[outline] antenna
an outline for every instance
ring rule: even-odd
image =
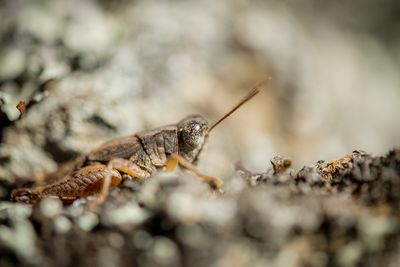
[[[217,121],[210,126],[212,127],[209,127],[208,132],[211,132],[213,128],[214,128],[228,117],[238,109],[244,104],[254,97],[254,96],[260,92],[262,86],[267,85],[272,78],[273,77],[268,77],[257,84],[253,89],[249,91],[247,95],[242,99],[229,111]]]

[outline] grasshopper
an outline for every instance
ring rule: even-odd
[[[97,194],[95,199],[87,203],[88,208],[93,207],[104,202],[111,187],[120,186],[125,179],[147,179],[157,171],[164,170],[171,171],[175,169],[178,164],[184,168],[190,170],[202,180],[214,188],[220,188],[223,180],[201,173],[195,166],[211,131],[245,103],[260,92],[260,88],[269,82],[271,78],[269,77],[256,85],[252,90],[221,118],[211,125],[200,115],[192,115],[185,118],[178,123],[136,133],[130,136],[114,139],[107,142],[71,163],[62,166],[50,176],[56,181],[45,185],[32,188],[22,188],[14,190],[11,194],[12,200],[23,203],[34,204],[44,198],[58,198],[65,204],[69,204],[77,199]]]

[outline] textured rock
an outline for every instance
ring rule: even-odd
[[[398,3],[388,0],[376,4],[374,0],[338,1],[249,1],[236,0],[187,2],[43,0],[39,1],[4,0],[0,9],[0,266],[283,266],[344,266],[400,266],[400,236],[399,219],[400,197],[400,153],[398,149],[377,157],[400,143],[399,112],[400,90],[398,51],[399,43]],[[93,149],[103,141],[178,121],[188,114],[197,113],[212,121],[222,115],[252,86],[267,75],[273,77],[273,82],[249,104],[213,132],[208,151],[201,159],[199,168],[206,173],[225,179],[224,194],[216,193],[187,172],[161,173],[144,182],[130,181],[111,191],[108,200],[94,213],[83,210],[87,199],[81,199],[64,208],[57,199],[46,199],[32,207],[9,202],[10,190],[40,182],[44,172],[55,170],[59,165]],[[317,161],[345,154],[358,147],[372,153],[357,151],[333,161]],[[15,106],[21,101],[26,102],[26,112],[21,116]],[[281,156],[276,154],[290,155],[291,160]],[[272,165],[265,170],[270,158]]]

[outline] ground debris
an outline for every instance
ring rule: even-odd
[[[271,160],[272,167],[263,173],[253,173],[240,163],[236,164],[237,173],[227,181],[224,194],[215,193],[193,176],[184,172],[169,174],[162,173],[143,183],[126,181],[123,187],[114,189],[106,202],[96,213],[85,212],[81,202],[64,208],[57,199],[45,199],[34,207],[2,201],[0,209],[0,266],[86,266],[91,265],[122,266],[313,266],[397,266],[400,235],[399,219],[400,187],[400,150],[392,150],[386,156],[376,157],[364,152],[356,151],[340,159],[327,162],[320,161],[297,172],[289,166],[291,161],[279,155]]]

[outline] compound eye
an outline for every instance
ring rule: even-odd
[[[199,132],[201,127],[200,126],[199,124],[193,123],[194,124],[189,124],[187,128],[186,129],[187,134],[192,138],[196,137],[197,136]]]
[[[197,124],[192,125],[191,130],[190,128],[191,133],[195,134],[196,133],[200,132],[201,128],[201,127],[200,125],[196,123]]]
[[[196,122],[188,124],[185,130],[185,136],[186,141],[192,144],[197,144],[197,142],[199,142],[201,137],[203,136],[203,132],[202,125]]]

